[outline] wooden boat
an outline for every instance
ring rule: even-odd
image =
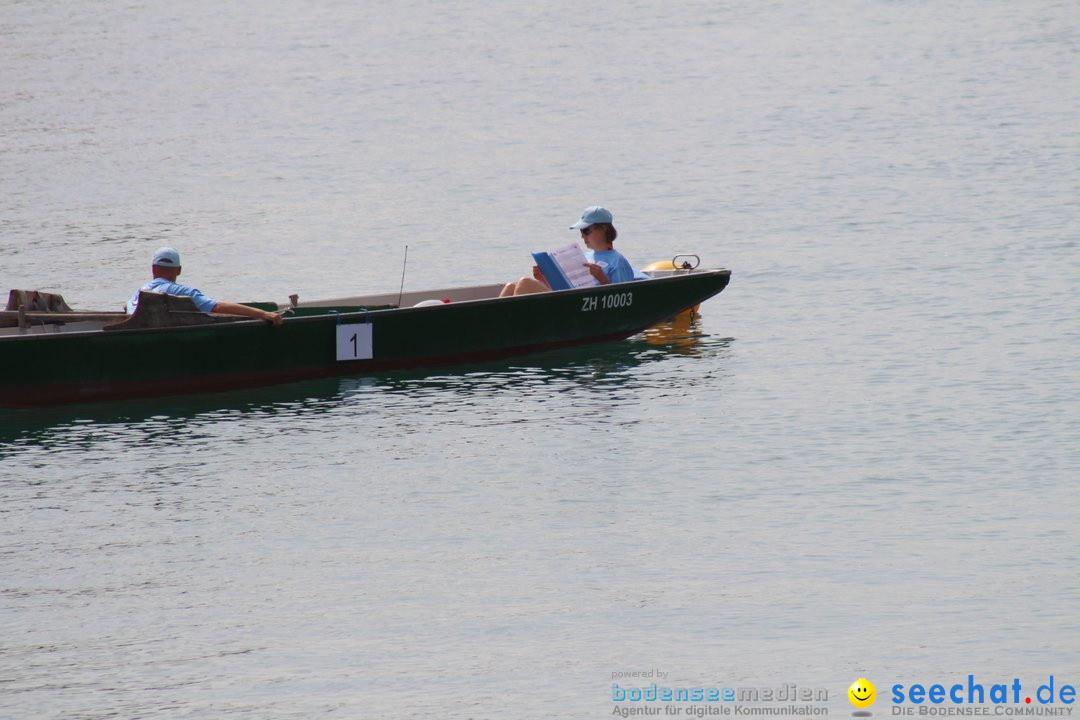
[[[501,284],[301,302],[291,299],[282,326],[236,316],[207,315],[198,311],[189,298],[143,293],[136,314],[73,311],[60,301],[32,303],[14,290],[7,310],[0,313],[0,407],[18,408],[226,390],[330,376],[359,375],[396,369],[433,367],[484,361],[564,347],[624,339],[692,307],[722,291],[730,280],[730,270],[677,269],[653,272],[651,280],[502,298],[498,298]],[[276,310],[274,303],[257,305]]]

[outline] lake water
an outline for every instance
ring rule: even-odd
[[[887,716],[893,683],[1010,682],[1080,682],[1080,390],[1080,5],[1073,2],[604,2],[596,3],[284,2],[97,3],[74,1],[0,3],[0,287],[60,291],[75,308],[116,309],[146,277],[153,249],[169,243],[184,254],[184,279],[216,297],[238,300],[310,299],[398,289],[407,244],[406,289],[493,282],[527,273],[530,252],[574,241],[568,227],[588,204],[614,210],[620,249],[640,266],[684,251],[734,271],[730,288],[703,306],[700,320],[619,343],[449,371],[306,383],[227,394],[0,415],[0,716],[15,718],[601,718],[613,713],[612,684],[827,688],[830,715],[848,716],[847,685],[864,676],[878,685],[877,716]],[[613,673],[653,671],[667,679],[613,680]],[[684,716],[711,703],[675,703]]]

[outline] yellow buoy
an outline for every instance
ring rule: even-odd
[[[665,260],[663,261],[657,261],[650,264],[644,268],[644,272],[661,271],[669,271],[679,269],[672,260]]]

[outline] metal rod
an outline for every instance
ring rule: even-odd
[[[401,284],[399,288],[399,294],[397,304],[400,308],[406,269],[408,246],[406,243],[405,247],[403,263],[401,280]]]

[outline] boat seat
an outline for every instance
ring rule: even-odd
[[[190,297],[164,294],[145,291],[141,291],[135,313],[120,322],[105,326],[102,330],[109,331],[154,328],[180,327],[226,323],[248,320],[246,317],[234,315],[213,315],[201,312]]]
[[[7,304],[5,310],[10,311],[16,311],[20,310],[40,312],[72,312],[72,308],[68,306],[61,294],[32,290],[25,290],[11,289],[9,293]]]

